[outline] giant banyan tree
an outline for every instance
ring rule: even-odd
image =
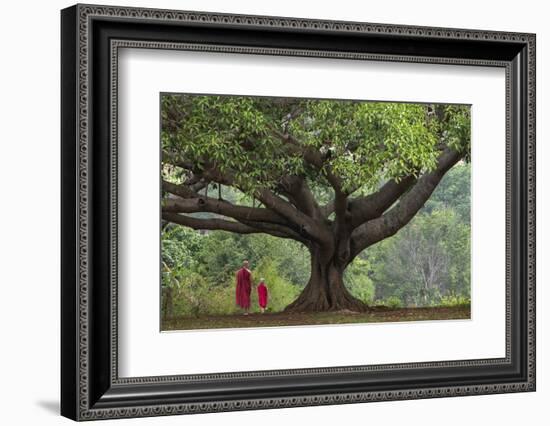
[[[446,172],[458,162],[470,160],[470,110],[468,106],[253,97],[185,95],[163,95],[161,101],[162,185],[162,220],[200,230],[223,230],[241,234],[264,233],[297,241],[307,247],[311,255],[311,276],[302,293],[285,310],[292,311],[366,310],[367,306],[349,293],[344,284],[343,275],[347,266],[366,248],[393,235],[407,225],[428,199]],[[251,202],[237,203],[222,199],[221,186],[231,187],[249,196]]]

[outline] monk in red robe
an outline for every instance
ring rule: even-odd
[[[245,311],[245,315],[248,314],[250,307],[250,297],[252,285],[251,272],[249,268],[249,263],[246,259],[243,263],[243,267],[236,272],[236,303],[239,307]]]
[[[258,301],[260,308],[261,312],[264,313],[267,306],[268,300],[268,291],[263,278],[261,278],[260,282],[257,287],[258,297]]]

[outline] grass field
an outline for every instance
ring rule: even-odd
[[[373,307],[367,313],[343,312],[297,313],[252,313],[248,315],[239,314],[231,315],[191,316],[169,318],[162,321],[161,327],[162,331],[177,330],[230,328],[271,327],[303,325],[315,325],[361,323],[392,322],[433,320],[470,319],[470,307],[466,306],[455,307],[405,308],[394,309],[383,307]]]

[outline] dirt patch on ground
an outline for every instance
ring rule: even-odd
[[[347,311],[311,313],[287,313],[283,312],[273,313],[252,313],[248,315],[239,314],[227,315],[189,316],[176,317],[163,320],[161,327],[162,331],[175,330],[229,328],[271,327],[305,325],[347,324],[352,323],[392,322],[409,321],[464,319],[470,319],[470,306],[461,307],[405,308],[394,309],[383,307],[371,307],[368,312],[362,313]]]

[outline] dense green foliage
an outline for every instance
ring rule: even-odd
[[[468,305],[470,300],[470,165],[462,161],[449,171],[423,208],[409,224],[394,236],[366,249],[347,269],[344,276],[345,285],[354,296],[369,304],[384,305],[391,307]],[[162,232],[163,286],[163,313],[167,316],[232,313],[237,311],[235,307],[235,272],[241,265],[243,259],[250,259],[254,283],[264,277],[270,292],[269,311],[278,312],[295,299],[308,281],[310,269],[310,255],[307,249],[300,243],[263,234],[243,235],[222,231],[201,232],[168,223]],[[224,198],[236,198],[238,194],[225,187]],[[252,310],[257,310],[257,293],[252,291]],[[167,296],[171,292],[171,301]]]
[[[379,102],[369,102],[228,96],[201,96],[170,95],[162,97],[162,119],[165,124],[161,135],[163,150],[200,167],[206,167],[206,162],[215,163],[217,171],[230,174],[233,185],[251,195],[257,187],[276,189],[280,177],[290,175],[309,175],[312,186],[330,187],[324,178],[327,170],[341,179],[343,189],[368,192],[378,187],[381,180],[398,179],[408,175],[417,175],[434,168],[442,145],[467,153],[469,149],[470,116],[468,107],[456,105],[437,105]],[[309,148],[323,155],[323,170],[311,169],[303,160],[304,150]],[[166,178],[173,179],[175,174],[169,173]]]

